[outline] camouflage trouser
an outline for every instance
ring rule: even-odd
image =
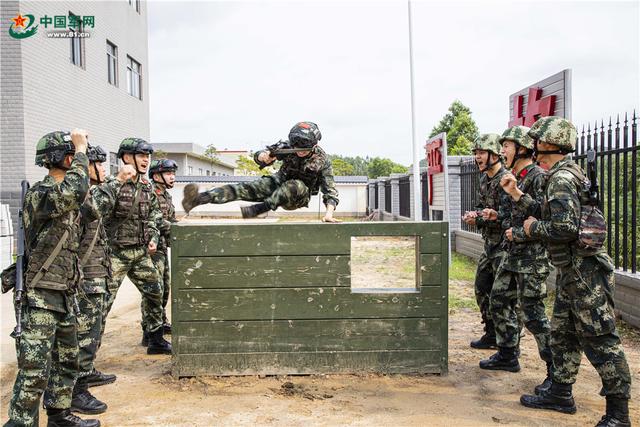
[[[294,210],[308,205],[310,198],[310,192],[307,186],[301,180],[289,180],[282,182],[275,176],[265,176],[260,179],[252,182],[226,185],[208,190],[212,198],[212,203],[220,204],[230,202],[236,200],[241,200],[259,202],[264,202],[273,210],[281,207],[287,210]]]
[[[105,312],[105,320],[115,300],[119,288],[126,274],[142,295],[142,320],[147,332],[153,332],[162,326],[162,289],[158,272],[152,260],[145,247],[131,247],[129,248],[112,248],[111,259],[112,276],[108,284],[109,295]]]
[[[96,278],[92,279],[85,279],[82,289],[77,298],[80,311],[77,317],[78,327],[79,361],[79,368],[78,377],[89,376],[94,369],[94,362],[101,339],[103,331],[103,319],[105,312],[107,297],[107,282],[106,278]]]
[[[613,272],[608,261],[601,262],[603,256],[584,258],[574,258],[574,267],[559,268],[556,284],[556,297],[551,324],[551,346],[554,368],[553,381],[566,384],[573,384],[576,380],[583,351],[602,379],[601,395],[630,398],[631,376],[621,342],[616,330],[613,300]]]
[[[537,344],[540,356],[545,362],[551,362],[550,337],[550,323],[545,312],[544,299],[546,295],[546,286],[545,281],[550,273],[545,269],[532,273],[521,273],[510,271],[501,267],[498,271],[495,279],[491,295],[491,311],[495,326],[497,346],[501,347],[514,348],[519,345],[521,322],[533,334]]]
[[[168,255],[163,251],[157,251],[152,257],[152,259],[160,277],[162,289],[162,319],[163,323],[168,323],[168,319],[166,313],[166,308],[170,293],[170,286],[171,282],[170,273],[170,268],[168,260]],[[145,328],[145,322],[143,318],[142,327],[144,331]]]
[[[490,309],[490,298],[496,272],[503,258],[503,252],[499,252],[489,257],[485,251],[481,256],[478,262],[475,279],[474,288],[476,300],[482,317],[482,321],[485,325],[485,332],[491,336],[495,335],[494,325]]]
[[[72,311],[66,313],[28,306],[24,304],[22,308],[22,320],[23,334],[16,344],[18,371],[9,408],[9,422],[5,425],[38,426],[39,404],[40,398],[44,392],[44,407],[55,409],[66,409],[70,407],[78,366],[78,349],[76,316]]]

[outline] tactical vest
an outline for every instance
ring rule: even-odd
[[[42,239],[36,242],[32,242],[31,247],[36,246],[28,253],[29,259],[26,274],[26,286],[30,287],[59,290],[67,290],[75,287],[80,277],[77,254],[79,248],[80,228],[77,218],[77,212],[72,212],[63,218],[49,219],[52,223],[51,227]],[[66,230],[70,233],[64,242],[60,251],[37,283],[32,285],[33,280],[61,240]]]
[[[156,191],[156,193],[160,209],[162,212],[163,219],[166,221],[170,221],[174,217],[175,213],[175,208],[172,202],[171,196],[166,189],[161,191]],[[159,239],[158,250],[164,250],[170,246],[170,240],[168,232],[166,234],[161,231],[160,240]]]
[[[486,174],[482,174],[480,181],[479,200],[482,207],[481,209],[488,208],[498,211],[500,206],[500,200],[502,189],[499,183],[502,176],[507,173],[506,169],[502,168],[490,179]],[[503,230],[499,228],[481,227],[481,233],[486,244],[493,245],[500,244],[502,240]]]
[[[576,233],[575,239],[570,242],[547,242],[547,248],[551,262],[555,267],[565,267],[570,265],[574,256],[586,257],[595,255],[602,250],[583,249],[578,246],[578,233]],[[566,170],[575,172],[570,174],[580,200],[581,205],[589,202],[588,195],[584,190],[584,184],[578,177],[585,175],[577,164],[571,162],[557,169],[550,173],[547,179],[547,184],[545,188],[545,199],[542,208],[542,215],[543,219],[547,220],[551,218],[551,211],[548,201],[551,195],[548,192],[549,184],[556,173],[562,170]],[[581,214],[579,206],[574,215],[579,219]],[[574,176],[574,173],[579,176]]]
[[[96,220],[86,225],[84,231],[80,244],[80,248],[78,253],[80,261],[86,258],[86,262],[81,266],[84,278],[88,279],[109,277],[110,273],[110,264],[108,252],[108,246],[105,232],[100,220]],[[96,237],[95,243],[89,255],[88,252],[94,237]]]
[[[107,226],[111,243],[119,247],[136,246],[146,246],[150,238],[150,234],[147,223],[149,217],[151,206],[152,189],[151,185],[145,182],[140,184],[136,184],[131,182],[126,182],[121,187],[118,196],[114,214]],[[137,203],[133,202],[137,197]],[[138,193],[136,198],[136,188]]]
[[[319,180],[322,167],[326,161],[326,156],[320,148],[316,147],[313,154],[307,158],[300,158],[294,154],[290,155],[285,159],[278,173],[283,181],[294,179],[302,181],[309,189],[312,196],[318,194],[320,184]]]

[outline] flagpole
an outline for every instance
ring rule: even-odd
[[[412,25],[411,0],[407,0],[408,18],[409,44],[410,85],[411,109],[411,129],[412,137],[413,159],[413,166],[412,170],[413,176],[413,190],[414,208],[413,217],[414,221],[422,221],[422,196],[421,187],[420,164],[420,145],[416,135],[415,125],[416,121],[414,87],[414,71]]]

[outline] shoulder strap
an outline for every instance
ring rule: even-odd
[[[44,275],[48,270],[54,260],[61,251],[63,246],[68,239],[70,232],[68,227],[64,232],[54,249],[45,261],[29,285],[30,287],[34,287],[40,281]],[[73,210],[70,214],[70,219],[72,223],[74,219],[74,213]]]
[[[87,251],[83,257],[80,262],[80,267],[83,267],[85,265],[93,250],[97,241],[97,239],[100,233],[100,230],[102,222],[102,218],[99,219],[99,220],[97,229]]]
[[[121,225],[132,217],[134,211],[136,206],[139,202],[140,199],[141,187],[140,188],[136,188],[136,190],[132,204],[130,209],[126,217],[122,219],[115,224],[110,226],[110,230],[117,230]]]

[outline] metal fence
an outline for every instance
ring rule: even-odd
[[[586,166],[586,152],[593,148],[596,153],[597,177],[600,193],[600,206],[606,218],[608,227],[607,250],[617,268],[636,273],[640,262],[638,251],[640,244],[640,237],[638,221],[638,200],[640,169],[638,161],[638,147],[637,116],[635,110],[630,120],[626,114],[621,122],[619,115],[614,122],[610,118],[608,124],[601,120],[599,126],[597,121],[592,125],[583,126],[577,139],[574,159],[584,170]],[[461,162],[461,213],[475,209],[478,199],[479,172],[474,160]],[[463,223],[462,229],[478,233],[476,228]]]
[[[410,182],[410,178],[408,175],[400,178],[399,181],[399,215],[407,218],[411,217],[410,194],[411,189]]]
[[[385,197],[385,211],[388,212],[392,212],[392,194],[391,181],[387,180],[384,185]]]

